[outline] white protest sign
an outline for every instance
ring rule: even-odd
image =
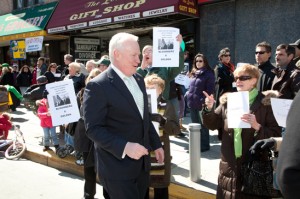
[[[175,83],[180,84],[178,85],[182,85],[187,89],[188,89],[190,85],[190,79],[187,75],[179,74],[175,77]]]
[[[285,99],[271,98],[271,105],[273,112],[275,118],[279,126],[284,127],[286,127],[286,122],[288,113],[290,109],[291,105],[293,101],[294,100]]]
[[[179,34],[179,29],[177,28],[165,27],[154,27],[153,30],[153,56],[152,67],[179,67],[179,43],[176,39],[176,38]]]
[[[146,92],[147,92],[148,102],[148,108],[151,113],[157,113],[157,98],[156,89],[147,89]],[[159,134],[159,123],[157,122],[152,122],[155,128],[157,133]]]
[[[239,92],[229,93],[227,96],[227,112],[228,124],[228,128],[251,128],[251,125],[248,123],[242,121],[241,118],[243,114],[248,114],[249,112],[249,92],[247,91],[241,91],[243,92]]]
[[[79,120],[80,116],[79,110],[74,89],[73,82],[70,78],[70,80],[66,80],[52,83],[46,84],[46,88],[49,94],[47,95],[49,105],[50,113],[51,113],[53,126],[56,126],[73,122],[77,122]]]

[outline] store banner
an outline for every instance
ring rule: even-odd
[[[26,59],[26,55],[25,48],[26,50],[25,44],[25,40],[11,40],[10,43],[10,48],[12,52],[13,59],[22,60]]]
[[[26,47],[26,52],[31,52],[40,51],[42,50],[43,40],[44,37],[42,36],[38,36],[40,37],[35,37],[27,38],[25,39]]]

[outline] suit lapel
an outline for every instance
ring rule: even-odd
[[[133,97],[131,93],[128,89],[124,82],[117,74],[112,68],[108,68],[107,71],[107,75],[110,80],[111,84],[125,97],[130,105],[138,114],[140,117],[140,113]]]

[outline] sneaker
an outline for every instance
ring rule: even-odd
[[[79,166],[83,166],[84,164],[84,160],[83,159],[79,159],[75,161],[75,164]]]
[[[49,146],[44,146],[43,150],[44,152],[50,150],[51,150]]]

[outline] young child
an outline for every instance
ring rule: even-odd
[[[50,112],[48,108],[48,104],[46,92],[44,92],[42,100],[37,100],[36,103],[38,107],[37,114],[40,119],[40,124],[43,129],[44,133],[44,146],[43,151],[52,150],[49,148],[50,142],[50,136],[52,139],[52,143],[53,143],[56,150],[59,148],[59,144],[57,136],[55,127],[53,127],[52,122],[52,120]]]
[[[9,130],[11,129],[12,125],[11,121],[9,120],[11,119],[9,115],[6,113],[0,113],[0,139],[5,139],[3,140],[7,139]]]

